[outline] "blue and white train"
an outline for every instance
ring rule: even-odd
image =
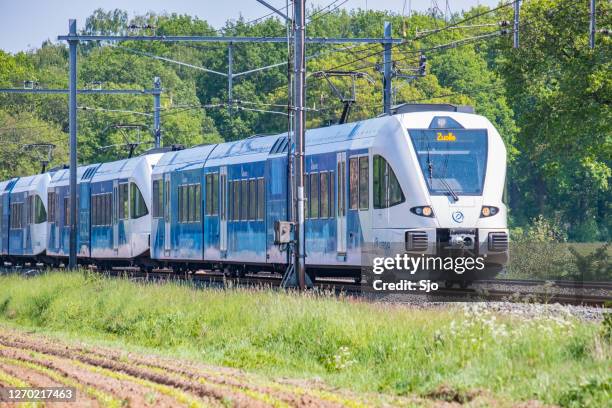
[[[306,135],[305,177],[306,203],[306,266],[310,275],[360,276],[364,244],[399,245],[408,252],[439,255],[458,253],[484,257],[495,272],[501,270],[508,261],[508,236],[506,207],[502,201],[506,169],[506,148],[496,128],[484,117],[448,105],[426,106],[407,105],[393,115],[311,130]],[[275,221],[287,220],[287,177],[288,143],[286,133],[142,156],[114,162],[80,167],[78,171],[78,262],[109,266],[169,267],[181,270],[212,268],[231,273],[286,270],[287,246],[275,242]],[[3,261],[14,263],[41,261],[60,264],[67,258],[69,229],[68,169],[0,183],[0,248]]]

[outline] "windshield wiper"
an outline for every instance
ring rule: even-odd
[[[427,163],[430,182],[430,188],[433,188],[433,162],[431,161],[430,152],[431,148],[428,140],[427,142]],[[438,178],[438,179],[448,192],[455,202],[459,201],[459,197],[456,193],[444,179],[444,178]],[[446,175],[447,168],[448,164],[448,155],[446,161],[444,168],[444,173],[443,177]]]
[[[453,198],[454,202],[455,202],[459,201],[459,197],[456,193],[446,181],[442,178],[439,179],[441,183],[446,189],[451,197]]]

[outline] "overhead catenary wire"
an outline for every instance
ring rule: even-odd
[[[154,115],[152,113],[148,113],[144,112],[128,110],[115,109],[111,109],[98,107],[78,106],[77,109],[85,111],[97,111],[113,113],[118,113],[138,115],[139,115],[151,117]]]
[[[503,4],[494,8],[490,9],[465,18],[461,20],[451,24],[432,31],[426,34],[414,39],[418,40],[422,40],[432,35],[449,30],[458,25],[460,25],[473,20],[479,17],[489,14],[506,7],[512,6],[515,2],[520,0],[515,0],[508,3]],[[353,64],[364,60],[371,57],[381,54],[378,52],[363,55],[359,57],[354,60],[343,63],[330,68],[330,70],[336,70]],[[408,42],[403,42],[398,44],[392,44],[390,48],[395,48],[402,45],[406,44]]]
[[[334,12],[339,9],[342,5],[346,4],[349,0],[344,0],[340,3],[338,4],[334,7],[324,12],[322,12],[323,9],[331,7],[331,6],[339,1],[340,0],[336,0],[329,5],[320,10],[317,14],[317,11],[307,18],[307,23],[311,24],[312,23]]]

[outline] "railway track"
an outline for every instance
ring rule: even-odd
[[[391,295],[428,302],[489,301],[500,301],[566,304],[609,307],[612,300],[612,282],[601,282],[550,280],[489,279],[476,281],[471,288],[440,288],[434,292],[422,293],[396,292]],[[188,282],[198,287],[220,288],[237,287],[270,288],[280,288],[282,278],[280,274],[269,273],[247,274],[242,277],[227,277],[223,273],[214,271],[176,272],[168,269],[146,272],[136,268],[114,268],[100,273],[112,277],[123,277],[138,281],[152,281],[156,282],[173,281]],[[368,285],[355,283],[353,278],[319,278],[314,285],[315,289],[323,292],[364,298],[368,300],[386,300],[391,293],[376,291]],[[1,269],[0,274],[17,273],[28,276],[40,273],[45,269],[40,267],[28,267],[17,269]]]

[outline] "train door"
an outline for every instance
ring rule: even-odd
[[[33,198],[35,197],[29,191],[26,195],[26,208],[27,214],[24,234],[23,239],[24,237],[23,246],[24,254],[28,254],[27,249],[31,248],[32,236],[32,231],[33,225],[32,223],[34,211],[34,202]]]
[[[61,189],[57,188],[55,192],[50,198],[54,201],[53,205],[54,205],[53,219],[49,219],[51,227],[54,232],[54,246],[55,250],[59,252],[60,244],[61,232],[62,228],[61,227],[61,223],[59,220],[60,217],[55,213],[59,207],[60,197],[61,193]],[[66,214],[66,210],[65,212],[62,207],[63,214]],[[66,200],[61,200],[65,205]],[[49,202],[48,205],[52,205]],[[64,219],[64,224],[66,221]]]
[[[164,175],[164,200],[165,198],[164,207],[164,246],[165,256],[170,256],[171,246],[171,192],[170,187],[171,175],[168,173]]]
[[[227,211],[228,207],[227,198],[227,167],[223,165],[220,169],[220,181],[219,186],[220,208],[220,249],[221,257],[225,257],[227,250]]]
[[[4,196],[0,191],[0,256],[3,255],[4,251]]]
[[[117,254],[119,247],[119,224],[118,219],[119,219],[118,215],[119,209],[119,201],[118,180],[113,180],[113,196],[112,217],[112,221],[113,249]]]
[[[90,186],[90,182],[80,182],[79,187],[80,193],[77,202],[79,203],[78,218],[79,231],[78,236],[79,248],[78,253],[83,256],[88,257],[90,256],[90,237],[91,215],[91,209]]]
[[[337,190],[336,195],[336,208],[337,252],[338,256],[342,256],[346,255],[347,230],[346,211],[346,152],[337,152],[336,181]]]

